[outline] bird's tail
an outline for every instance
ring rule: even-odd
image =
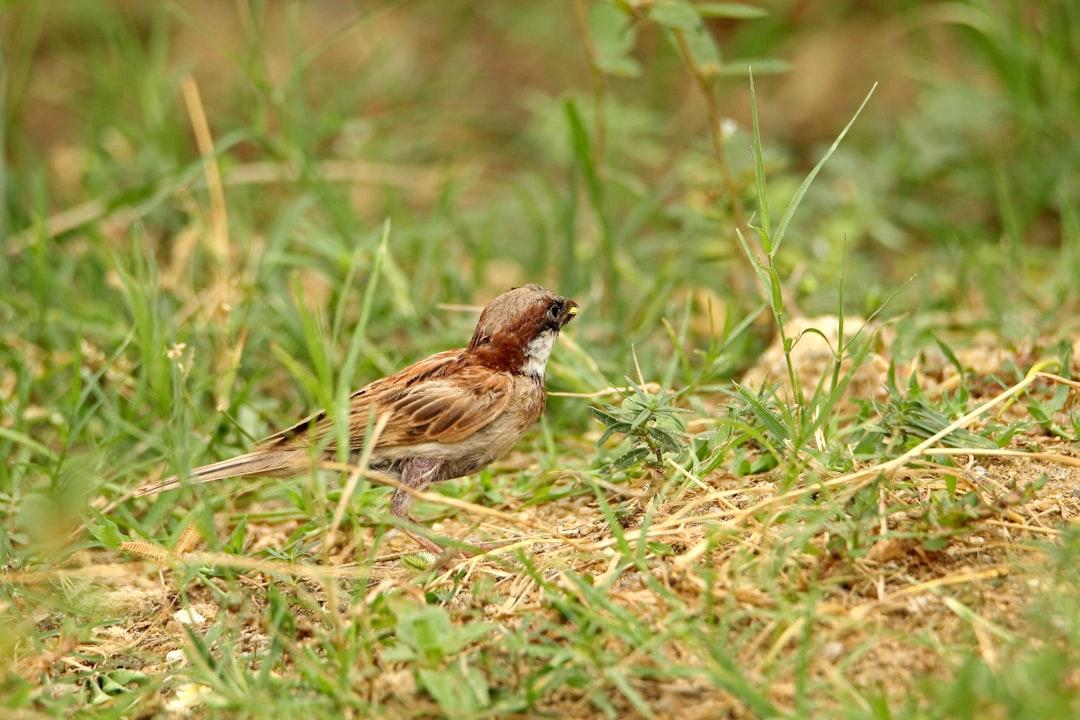
[[[269,476],[277,476],[299,471],[304,467],[305,461],[309,462],[307,452],[294,450],[257,450],[233,458],[202,466],[193,470],[186,481],[174,476],[145,484],[136,490],[135,497],[152,495],[179,487],[187,483],[198,484],[207,483],[229,478],[264,475]]]

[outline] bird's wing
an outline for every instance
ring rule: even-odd
[[[510,401],[513,382],[509,374],[469,364],[461,349],[437,354],[370,384],[352,394],[349,407],[350,443],[353,450],[362,447],[370,415],[374,409],[376,419],[389,412],[391,416],[376,443],[377,447],[433,442],[451,443],[461,441],[488,424],[504,411]],[[323,410],[270,437],[259,444],[265,449],[284,446],[306,447],[327,437],[334,438],[333,422]]]
[[[373,400],[378,415],[388,412],[392,413],[377,446],[406,445],[427,442],[453,443],[462,441],[487,425],[504,412],[511,399],[513,380],[509,374],[477,366],[466,366],[440,377],[434,377],[417,382],[405,388],[392,389]],[[362,440],[364,425],[354,422],[353,428],[360,431]],[[369,407],[361,411],[365,415],[371,411]]]

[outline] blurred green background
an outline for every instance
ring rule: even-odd
[[[3,139],[0,292],[7,425],[28,433],[23,405],[51,408],[72,386],[72,353],[96,352],[137,363],[134,398],[109,400],[124,419],[146,428],[182,413],[162,349],[184,342],[196,369],[185,389],[205,427],[200,393],[213,393],[216,407],[235,411],[284,392],[289,404],[274,420],[331,398],[323,391],[348,352],[343,332],[361,315],[359,286],[370,276],[384,219],[393,222],[388,249],[351,383],[374,377],[426,352],[465,341],[472,316],[437,306],[482,303],[509,285],[539,281],[579,300],[587,310],[576,331],[605,374],[617,379],[628,371],[631,345],[652,377],[673,352],[662,320],[686,317],[684,380],[700,386],[730,378],[752,363],[770,337],[759,289],[735,235],[736,225],[757,220],[746,67],[755,66],[771,206],[776,216],[876,82],[867,108],[806,196],[775,259],[791,314],[834,312],[843,276],[846,312],[867,316],[893,295],[886,316],[910,314],[912,338],[933,327],[991,328],[1012,342],[1069,322],[1080,292],[1078,11],[1073,2],[772,2],[753,6],[707,3],[688,21],[679,3],[106,3],[9,2],[3,7]],[[333,321],[334,343],[318,347],[307,314]],[[84,446],[94,430],[68,418],[60,432]],[[595,389],[598,377],[555,372],[570,389]],[[205,168],[195,127],[205,121],[214,162]],[[51,371],[34,383],[25,359],[36,350]],[[755,332],[730,335],[751,314]]]
[[[311,269],[349,257],[389,215],[398,223],[393,242],[405,298],[421,309],[443,301],[479,301],[510,282],[533,278],[624,310],[631,332],[649,332],[673,286],[707,289],[736,304],[753,301],[729,295],[749,270],[732,237],[729,199],[720,190],[705,106],[664,26],[641,11],[635,23],[607,5],[472,3],[15,3],[4,10],[4,231],[9,287],[22,285],[21,264],[42,221],[91,200],[114,222],[85,222],[44,241],[38,252],[63,265],[77,288],[94,282],[94,252],[100,244],[126,255],[133,243],[178,273],[176,287],[199,288],[209,281],[201,245],[173,264],[185,232],[206,219],[209,205],[181,82],[190,75],[198,84],[228,190],[229,261],[234,266],[260,249],[269,264],[280,254]],[[1075,295],[1074,282],[986,282],[987,278],[1062,268],[1058,253],[1075,234],[1078,87],[1076,5],[1066,2],[812,2],[762,3],[764,17],[706,19],[722,64],[716,94],[725,129],[728,161],[744,207],[753,208],[746,65],[759,61],[758,90],[774,205],[781,205],[875,82],[880,88],[802,210],[787,256],[799,300],[814,308],[833,307],[843,241],[847,238],[854,309],[868,307],[915,271],[921,278],[901,302],[1000,315],[1017,302],[1049,310]],[[584,121],[604,184],[602,223],[589,200],[565,110],[570,101]],[[591,74],[576,17],[583,9],[606,73]],[[603,101],[603,139],[597,138],[593,119],[597,96]],[[340,160],[344,181],[319,163]],[[386,164],[367,173],[361,163]]]
[[[712,147],[706,107],[666,27],[641,7],[634,22],[608,4],[402,3],[12,3],[4,8],[3,195],[4,285],[34,292],[5,298],[6,322],[28,307],[78,323],[87,298],[122,300],[107,270],[140,254],[160,265],[176,302],[211,285],[215,263],[205,234],[226,233],[224,265],[240,297],[266,292],[259,304],[288,301],[287,273],[295,269],[328,297],[357,248],[370,248],[385,216],[394,219],[392,292],[380,293],[375,314],[407,334],[433,321],[428,311],[437,302],[480,302],[508,284],[534,279],[590,302],[594,332],[616,317],[607,334],[643,340],[690,294],[714,293],[720,317],[755,306],[750,270],[734,239],[732,203],[754,210],[746,66],[755,63],[773,207],[784,203],[875,82],[879,90],[803,205],[782,260],[794,300],[809,313],[833,309],[846,241],[850,310],[867,314],[913,273],[919,276],[894,307],[959,311],[1022,331],[1017,315],[1057,313],[1077,296],[1077,118],[1080,90],[1076,58],[1077,10],[1070,2],[865,3],[819,2],[763,3],[763,17],[705,19],[720,61],[716,97],[732,184],[725,187]],[[188,76],[198,85],[227,191],[227,218],[214,220],[182,85]],[[587,150],[575,145],[567,105],[587,129]],[[31,256],[47,260],[51,278],[33,278]],[[587,189],[590,173],[603,179],[600,199]],[[585,49],[593,45],[600,70],[591,72]]]

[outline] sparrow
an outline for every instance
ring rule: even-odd
[[[356,457],[363,451],[370,416],[389,416],[370,453],[369,467],[397,478],[402,485],[421,491],[433,483],[472,474],[506,454],[541,415],[546,403],[545,373],[547,361],[562,328],[579,312],[577,303],[534,284],[511,289],[492,299],[482,311],[468,346],[438,353],[356,390],[349,398],[349,452]],[[251,476],[286,477],[299,475],[311,468],[312,447],[320,447],[327,460],[336,457],[333,422],[325,409],[259,442],[251,452],[194,469],[186,480],[174,476],[138,487],[136,496],[148,496],[183,486],[185,482],[202,483]],[[409,523],[412,495],[400,487],[393,494],[390,504],[392,514]],[[404,531],[426,549],[437,554],[443,549],[430,539]]]

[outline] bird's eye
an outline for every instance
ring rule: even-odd
[[[558,303],[556,303],[551,305],[549,309],[549,314],[553,319],[557,319],[560,315],[560,307]]]

